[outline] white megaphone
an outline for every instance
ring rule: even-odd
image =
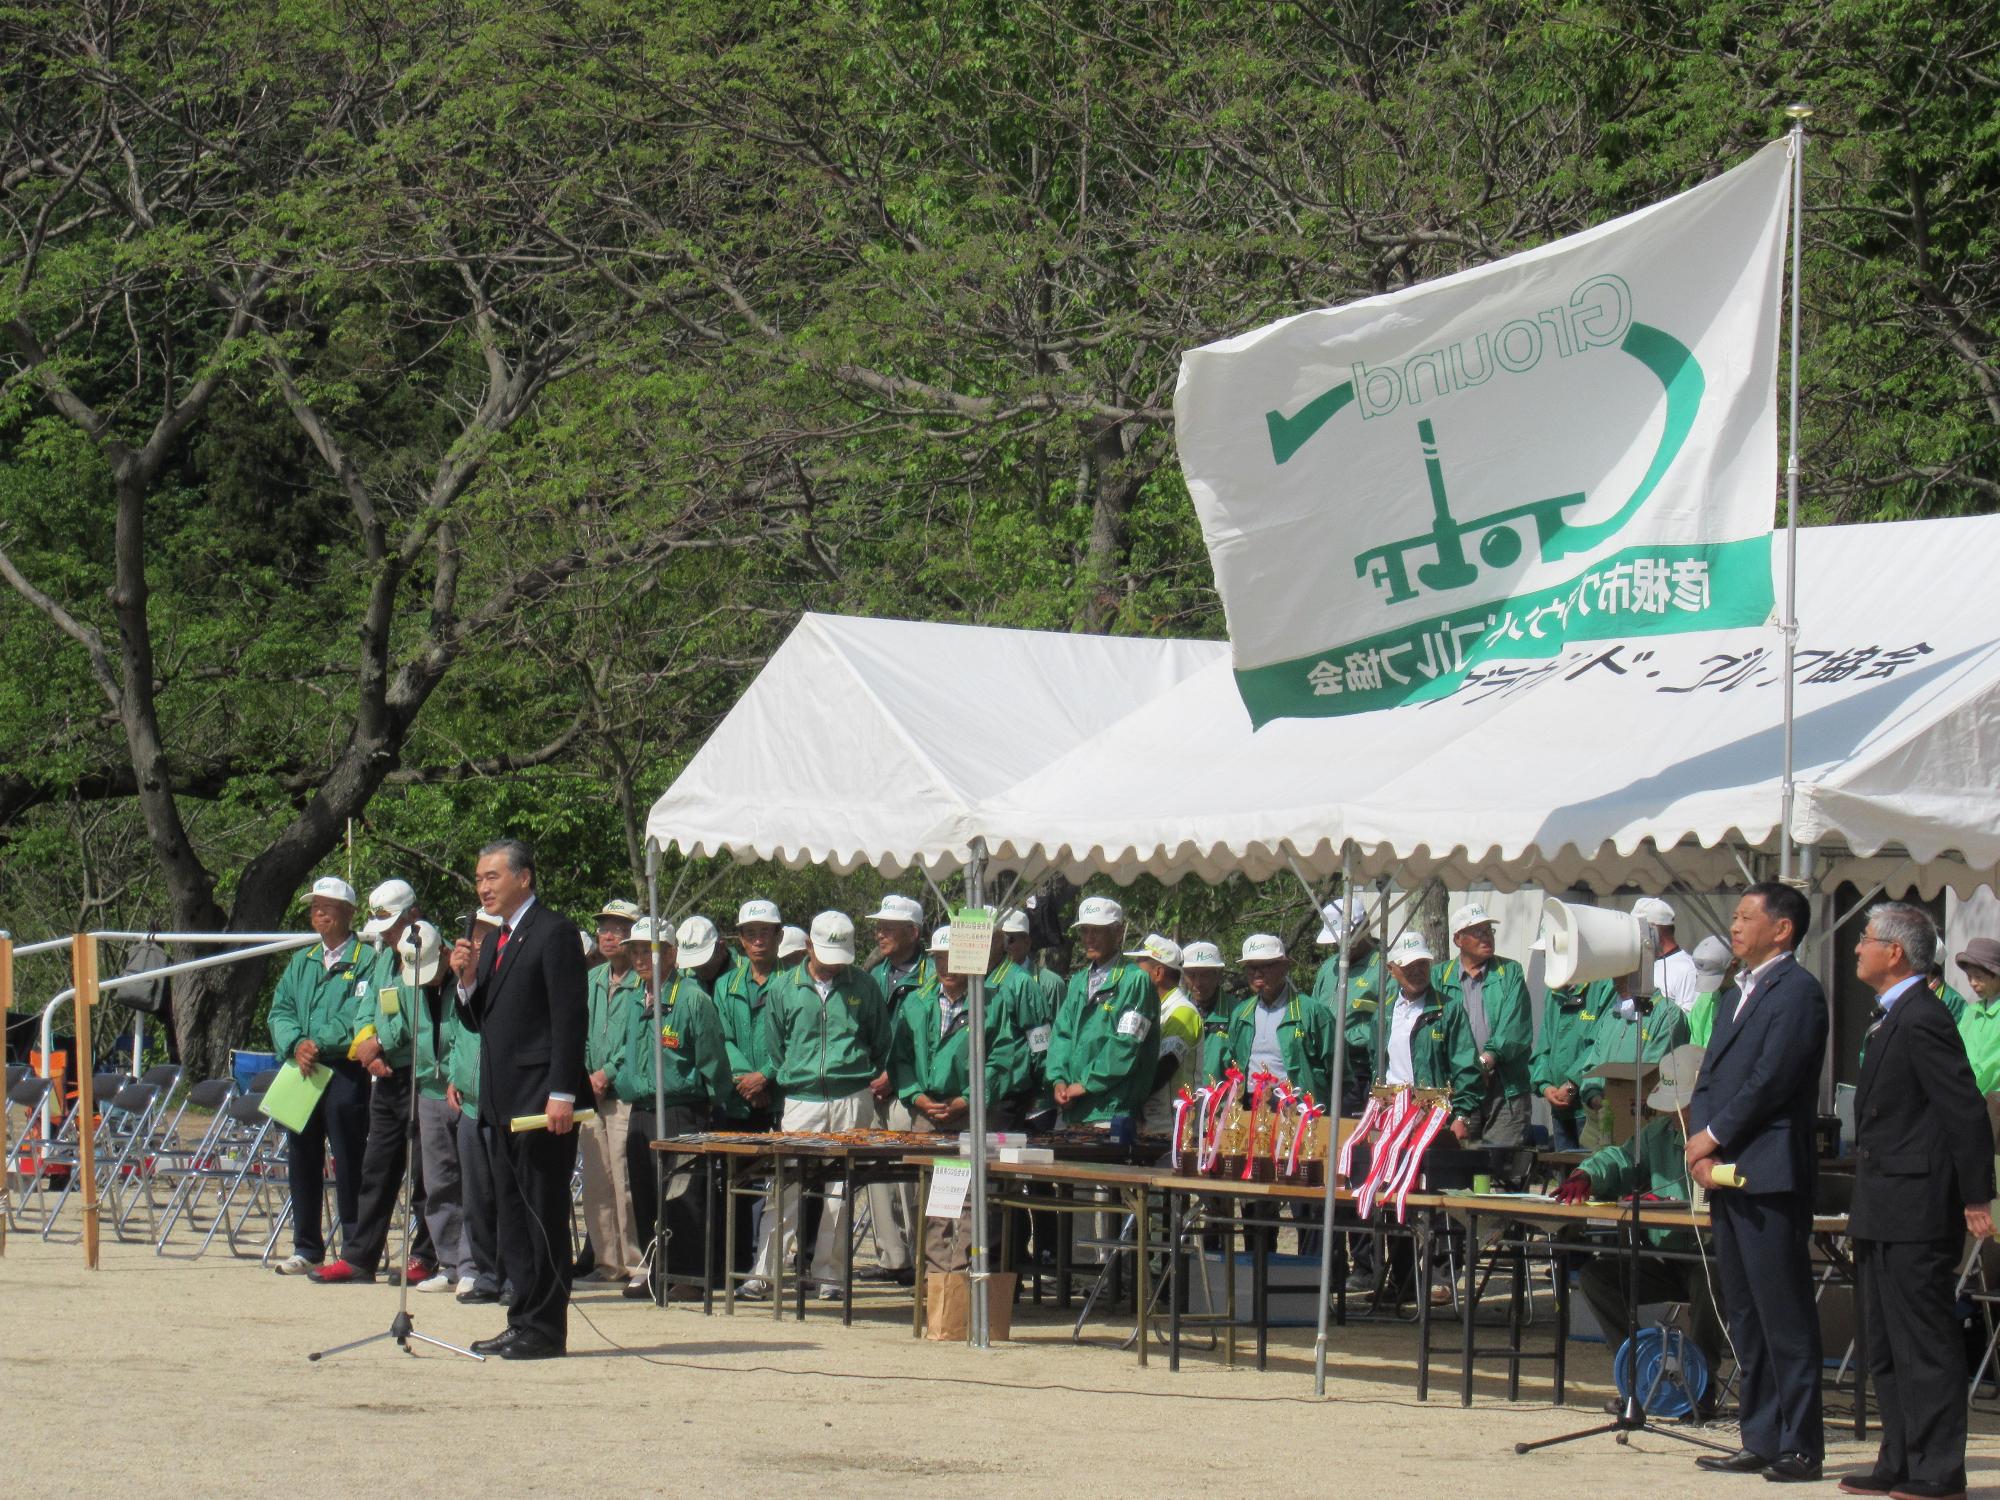
[[[1596,907],[1572,905],[1552,897],[1545,900],[1540,944],[1546,953],[1544,981],[1553,988],[1634,974],[1647,965],[1652,938],[1649,926],[1630,913]]]

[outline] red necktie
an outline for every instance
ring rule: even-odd
[[[506,950],[511,933],[511,927],[503,926],[496,940],[496,954],[494,968],[498,968]]]

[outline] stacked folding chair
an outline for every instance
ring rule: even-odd
[[[168,1063],[149,1068],[138,1081],[156,1089],[155,1101],[143,1129],[143,1136],[126,1171],[128,1191],[123,1194],[120,1212],[114,1222],[114,1230],[121,1240],[127,1238],[126,1226],[133,1212],[143,1203],[151,1224],[156,1228],[161,1205],[154,1191],[163,1160],[178,1149],[180,1125],[188,1107],[188,1097],[174,1098],[184,1074],[181,1066]]]
[[[156,1253],[162,1254],[176,1224],[183,1218],[196,1228],[203,1192],[235,1175],[236,1167],[229,1157],[237,1124],[225,1107],[237,1096],[234,1080],[226,1077],[203,1081],[189,1090],[181,1112],[175,1116],[177,1137],[179,1120],[190,1110],[208,1117],[207,1127],[192,1144],[173,1143],[158,1153],[154,1174],[148,1185],[149,1195],[153,1182],[172,1181],[155,1238]]]
[[[110,1075],[115,1081],[112,1091],[103,1095],[94,1129],[88,1122],[78,1122],[77,1149],[68,1177],[41,1229],[41,1237],[47,1241],[81,1179],[82,1151],[89,1150],[94,1156],[97,1188],[102,1208],[108,1208],[113,1226],[123,1222],[132,1174],[139,1170],[134,1164],[150,1141],[155,1109],[160,1104],[159,1091],[154,1085],[126,1080],[123,1075]]]
[[[19,1201],[23,1210],[32,1195],[41,1214],[40,1233],[46,1239],[58,1207],[49,1200],[59,1182],[66,1186],[80,1165],[81,1149],[87,1148],[95,1132],[95,1122],[82,1120],[80,1110],[71,1107],[52,1134],[36,1140],[32,1172],[23,1170],[27,1179],[21,1188]],[[95,1074],[92,1089],[97,1100],[110,1100],[129,1080],[120,1073]],[[51,1094],[45,1100],[39,1127],[44,1129],[62,1103]]]
[[[51,1089],[49,1081],[32,1075],[22,1065],[8,1065],[6,1094],[0,1106],[10,1110],[7,1160],[0,1163],[0,1210],[5,1212],[10,1229],[16,1225],[19,1200],[12,1190],[15,1177],[26,1179],[32,1168],[38,1171],[42,1148],[42,1134],[48,1111]],[[17,1123],[11,1112],[19,1110],[22,1117]]]

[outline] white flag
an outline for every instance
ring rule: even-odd
[[[1448,695],[1481,661],[1562,656],[1580,642],[1765,623],[1773,610],[1770,551],[1777,473],[1775,365],[1791,159],[1782,139],[1731,172],[1679,196],[1575,236],[1407,290],[1294,317],[1184,355],[1176,397],[1177,444],[1226,611],[1239,687],[1253,720],[1359,712]]]

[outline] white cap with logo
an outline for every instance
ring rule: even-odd
[[[1243,941],[1240,960],[1245,963],[1255,963],[1285,960],[1287,956],[1284,944],[1277,936],[1269,934],[1252,934]]]
[[[1183,966],[1184,956],[1180,945],[1160,934],[1149,934],[1137,949],[1125,953],[1124,957],[1136,959],[1151,959],[1170,969],[1178,970]]]
[[[838,911],[825,911],[814,917],[809,934],[811,956],[823,965],[833,966],[851,964],[855,956],[854,925],[847,915]]]
[[[1407,931],[1398,938],[1387,956],[1388,963],[1395,966],[1404,966],[1417,962],[1435,962],[1435,957],[1422,934],[1414,931]]]
[[[1183,948],[1181,968],[1186,969],[1220,969],[1225,967],[1218,945],[1208,941],[1193,941]]]
[[[1125,922],[1125,914],[1119,902],[1107,897],[1087,897],[1080,903],[1077,920],[1071,924],[1071,930],[1083,927],[1122,927]]]
[[[1000,923],[1000,930],[1005,935],[1029,935],[1031,931],[1030,919],[1026,911],[1016,908],[1011,908],[1003,912]]]
[[[938,926],[932,933],[928,950],[933,953],[946,952],[950,949],[952,931],[950,924]]]
[[[883,897],[878,910],[868,914],[868,920],[880,922],[886,921],[901,922],[921,927],[923,911],[921,903],[910,897],[892,893]]]
[[[600,918],[611,918],[634,922],[640,920],[641,912],[635,902],[614,897],[604,902],[596,914]]]
[[[737,918],[738,929],[747,924],[762,923],[774,925],[783,925],[778,905],[769,899],[754,898],[741,904]]]
[[[1451,916],[1450,931],[1453,937],[1470,928],[1486,924],[1492,924],[1495,920],[1480,903],[1470,902],[1458,907]]]
[[[419,920],[411,925],[400,937],[397,944],[400,972],[403,983],[418,988],[430,985],[436,978],[442,958],[442,940],[437,928],[427,921]]]
[[[795,926],[783,926],[777,950],[777,956],[782,959],[806,952],[808,947],[808,938],[804,930]]]
[[[627,941],[638,947],[649,949],[655,940],[655,932],[658,931],[660,946],[670,949],[676,948],[674,935],[667,930],[664,921],[656,929],[651,917],[641,917],[635,921]]]
[[[356,896],[352,887],[344,880],[335,876],[317,878],[311,889],[310,896],[344,903],[351,908],[356,904]]]
[[[1733,953],[1728,943],[1718,936],[1710,935],[1697,944],[1692,954],[1697,976],[1695,988],[1697,994],[1712,994],[1721,990],[1729,967],[1733,959]]]
[[[402,879],[393,879],[375,886],[369,897],[371,920],[364,926],[362,936],[370,938],[380,938],[415,906],[417,898],[413,887]]]
[[[684,920],[675,933],[674,940],[677,951],[677,967],[684,972],[698,969],[713,958],[719,939],[719,933],[714,923],[706,917],[697,915]]]

